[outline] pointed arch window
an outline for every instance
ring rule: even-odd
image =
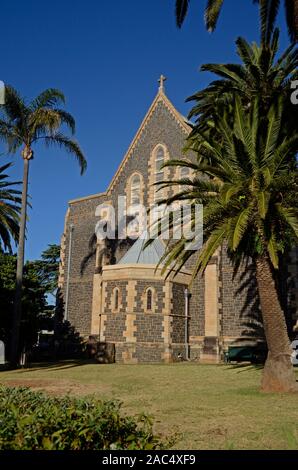
[[[158,183],[164,180],[164,177],[165,173],[163,168],[162,167],[165,162],[165,151],[163,147],[162,146],[158,146],[155,153],[155,183]],[[155,202],[156,202],[162,199],[163,197],[162,191],[158,191],[158,186],[157,186],[154,194],[154,198]]]
[[[147,291],[146,296],[146,310],[148,311],[152,311],[153,294],[152,289],[149,288]]]
[[[115,292],[115,310],[118,310],[119,306],[119,292],[118,288]]]
[[[113,298],[112,303],[114,313],[119,311],[120,303],[120,293],[118,288],[115,288],[113,291]]]
[[[136,205],[141,203],[141,178],[139,174],[135,174],[131,176],[130,193],[130,204],[132,205]]]
[[[157,294],[155,289],[153,286],[149,286],[143,291],[142,296],[142,306],[144,313],[149,313],[147,314],[153,313],[156,311],[157,303]]]

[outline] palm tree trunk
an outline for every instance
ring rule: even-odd
[[[22,295],[23,273],[24,262],[25,244],[26,216],[27,208],[28,186],[29,162],[32,155],[32,151],[30,158],[24,158],[23,180],[22,195],[22,201],[19,236],[17,262],[16,283],[14,303],[13,321],[11,339],[11,356],[10,361],[12,366],[15,367],[19,364],[19,357],[20,353],[19,349],[20,329],[20,325],[22,313]]]
[[[259,256],[256,262],[258,287],[265,334],[268,347],[268,356],[264,367],[261,386],[262,390],[268,392],[289,392],[298,391],[293,367],[291,361],[291,351],[285,318],[283,311],[280,304],[274,280],[272,275],[271,266],[269,260],[266,256]]]

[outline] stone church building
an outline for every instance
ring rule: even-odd
[[[115,361],[125,363],[152,362],[170,362],[184,358],[204,362],[217,362],[223,359],[223,353],[232,342],[241,339],[247,341],[263,337],[253,265],[244,266],[235,274],[224,247],[212,258],[203,276],[196,277],[190,292],[191,264],[176,276],[165,278],[156,266],[165,250],[164,242],[158,238],[146,248],[144,236],[131,242],[113,241],[105,245],[95,237],[95,226],[98,220],[97,208],[107,203],[117,208],[118,196],[125,196],[128,204],[138,203],[148,207],[162,197],[166,196],[165,190],[157,193],[154,183],[164,179],[173,179],[187,176],[187,168],[167,167],[161,170],[161,164],[170,159],[183,159],[182,149],[191,130],[190,124],[175,108],[166,95],[162,75],[158,92],[124,157],[106,192],[70,201],[66,215],[64,233],[62,237],[59,285],[64,305],[64,316],[84,338],[93,336],[103,343],[113,343],[115,347]],[[287,264],[283,277],[286,281],[287,289],[281,288],[284,307],[287,312],[291,329],[297,316],[295,307],[297,293],[297,253],[295,252]]]

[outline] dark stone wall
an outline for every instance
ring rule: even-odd
[[[173,317],[172,324],[172,342],[175,343],[184,343],[185,341],[185,318],[183,317]]]
[[[284,254],[280,261],[280,267],[279,271],[275,272],[275,280],[282,308],[285,314],[289,337],[291,341],[295,339],[297,334],[294,329],[294,327],[298,318],[297,313],[298,304],[297,301],[298,263],[298,248],[294,247],[291,251]]]
[[[109,281],[107,284],[105,293],[106,297],[106,304],[103,313],[107,315],[107,319],[104,323],[105,339],[109,342],[125,341],[124,335],[125,329],[126,314],[127,302],[127,281]],[[119,289],[119,309],[117,312],[113,312],[112,309],[114,299],[113,298],[113,292],[116,287]]]
[[[205,329],[205,289],[204,276],[198,275],[194,281],[191,293],[190,304],[190,315],[191,317],[189,323],[189,336],[203,336]]]
[[[159,343],[164,341],[162,337],[163,329],[163,315],[160,315],[148,313],[146,314],[137,314],[136,316],[135,325],[137,326],[137,330],[136,335],[137,341],[144,342],[155,343]]]
[[[149,363],[159,363],[163,361],[164,347],[163,345],[153,344],[141,344],[136,343],[136,357],[138,358],[138,362]]]
[[[186,286],[181,284],[173,283],[173,303],[172,334],[172,343],[183,343],[185,340],[185,296],[184,291]]]
[[[127,305],[127,288],[128,282],[126,281],[110,281],[107,283],[106,290],[106,303],[103,314],[104,313],[111,313],[114,300],[113,297],[113,292],[116,287],[119,289],[119,313],[123,313],[124,314],[126,313]]]
[[[62,292],[64,304],[66,299],[65,294],[66,294],[67,272],[69,250],[70,228],[71,223],[74,226],[72,238],[71,260],[70,269],[69,289],[68,318],[72,325],[83,335],[89,335],[91,327],[92,294],[93,290],[93,279],[95,268],[95,256],[91,257],[83,272],[81,272],[82,264],[83,260],[90,251],[90,240],[95,230],[95,208],[103,201],[103,197],[99,197],[78,202],[70,205],[70,211],[67,222],[65,237],[65,249],[64,253],[65,257],[64,266],[64,282]]]
[[[91,327],[91,320],[90,311],[91,305],[90,298],[92,301],[93,287],[92,283],[87,281],[88,282],[71,282],[69,288],[69,299],[68,318],[71,324],[75,326],[76,330],[82,334],[80,335],[89,335]]]
[[[231,261],[228,256],[226,248],[224,246],[221,251],[220,276],[221,285],[220,294],[220,302],[222,306],[221,313],[221,322],[222,334],[225,336],[263,336],[263,332],[257,287],[254,266],[250,261],[241,265],[236,274]]]
[[[287,303],[288,307],[289,315],[291,319],[291,339],[294,339],[297,335],[297,331],[293,332],[293,327],[296,323],[296,321],[298,325],[298,246],[292,249],[290,255],[286,258],[287,268],[287,281],[286,285],[287,295]]]
[[[175,283],[173,283],[173,289],[172,287],[173,297],[173,306],[172,311],[173,315],[180,315],[184,316],[185,314],[185,296],[184,291],[186,287],[186,286],[181,284]]]
[[[136,290],[137,293],[136,298],[136,305],[134,308],[134,313],[144,313],[143,303],[143,299],[146,289],[152,287],[155,291],[154,312],[161,313],[164,306],[164,300],[163,283],[159,281],[142,281],[137,281]]]
[[[123,334],[125,331],[125,326],[126,316],[125,314],[117,313],[112,313],[106,316],[108,317],[104,323],[105,333],[105,341],[110,342],[125,341]]]

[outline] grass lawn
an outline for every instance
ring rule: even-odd
[[[63,394],[67,393],[83,395],[94,394],[103,399],[118,398],[124,403],[124,410],[129,413],[137,414],[143,411],[155,417],[155,431],[167,434],[178,433],[175,449],[298,449],[298,395],[272,394],[263,394],[258,391],[261,371],[249,366],[183,364],[161,365],[103,365],[68,362],[56,364],[44,365],[38,368],[24,369],[12,372],[0,371],[0,383],[12,385],[27,385],[37,389],[43,389],[52,394]]]

